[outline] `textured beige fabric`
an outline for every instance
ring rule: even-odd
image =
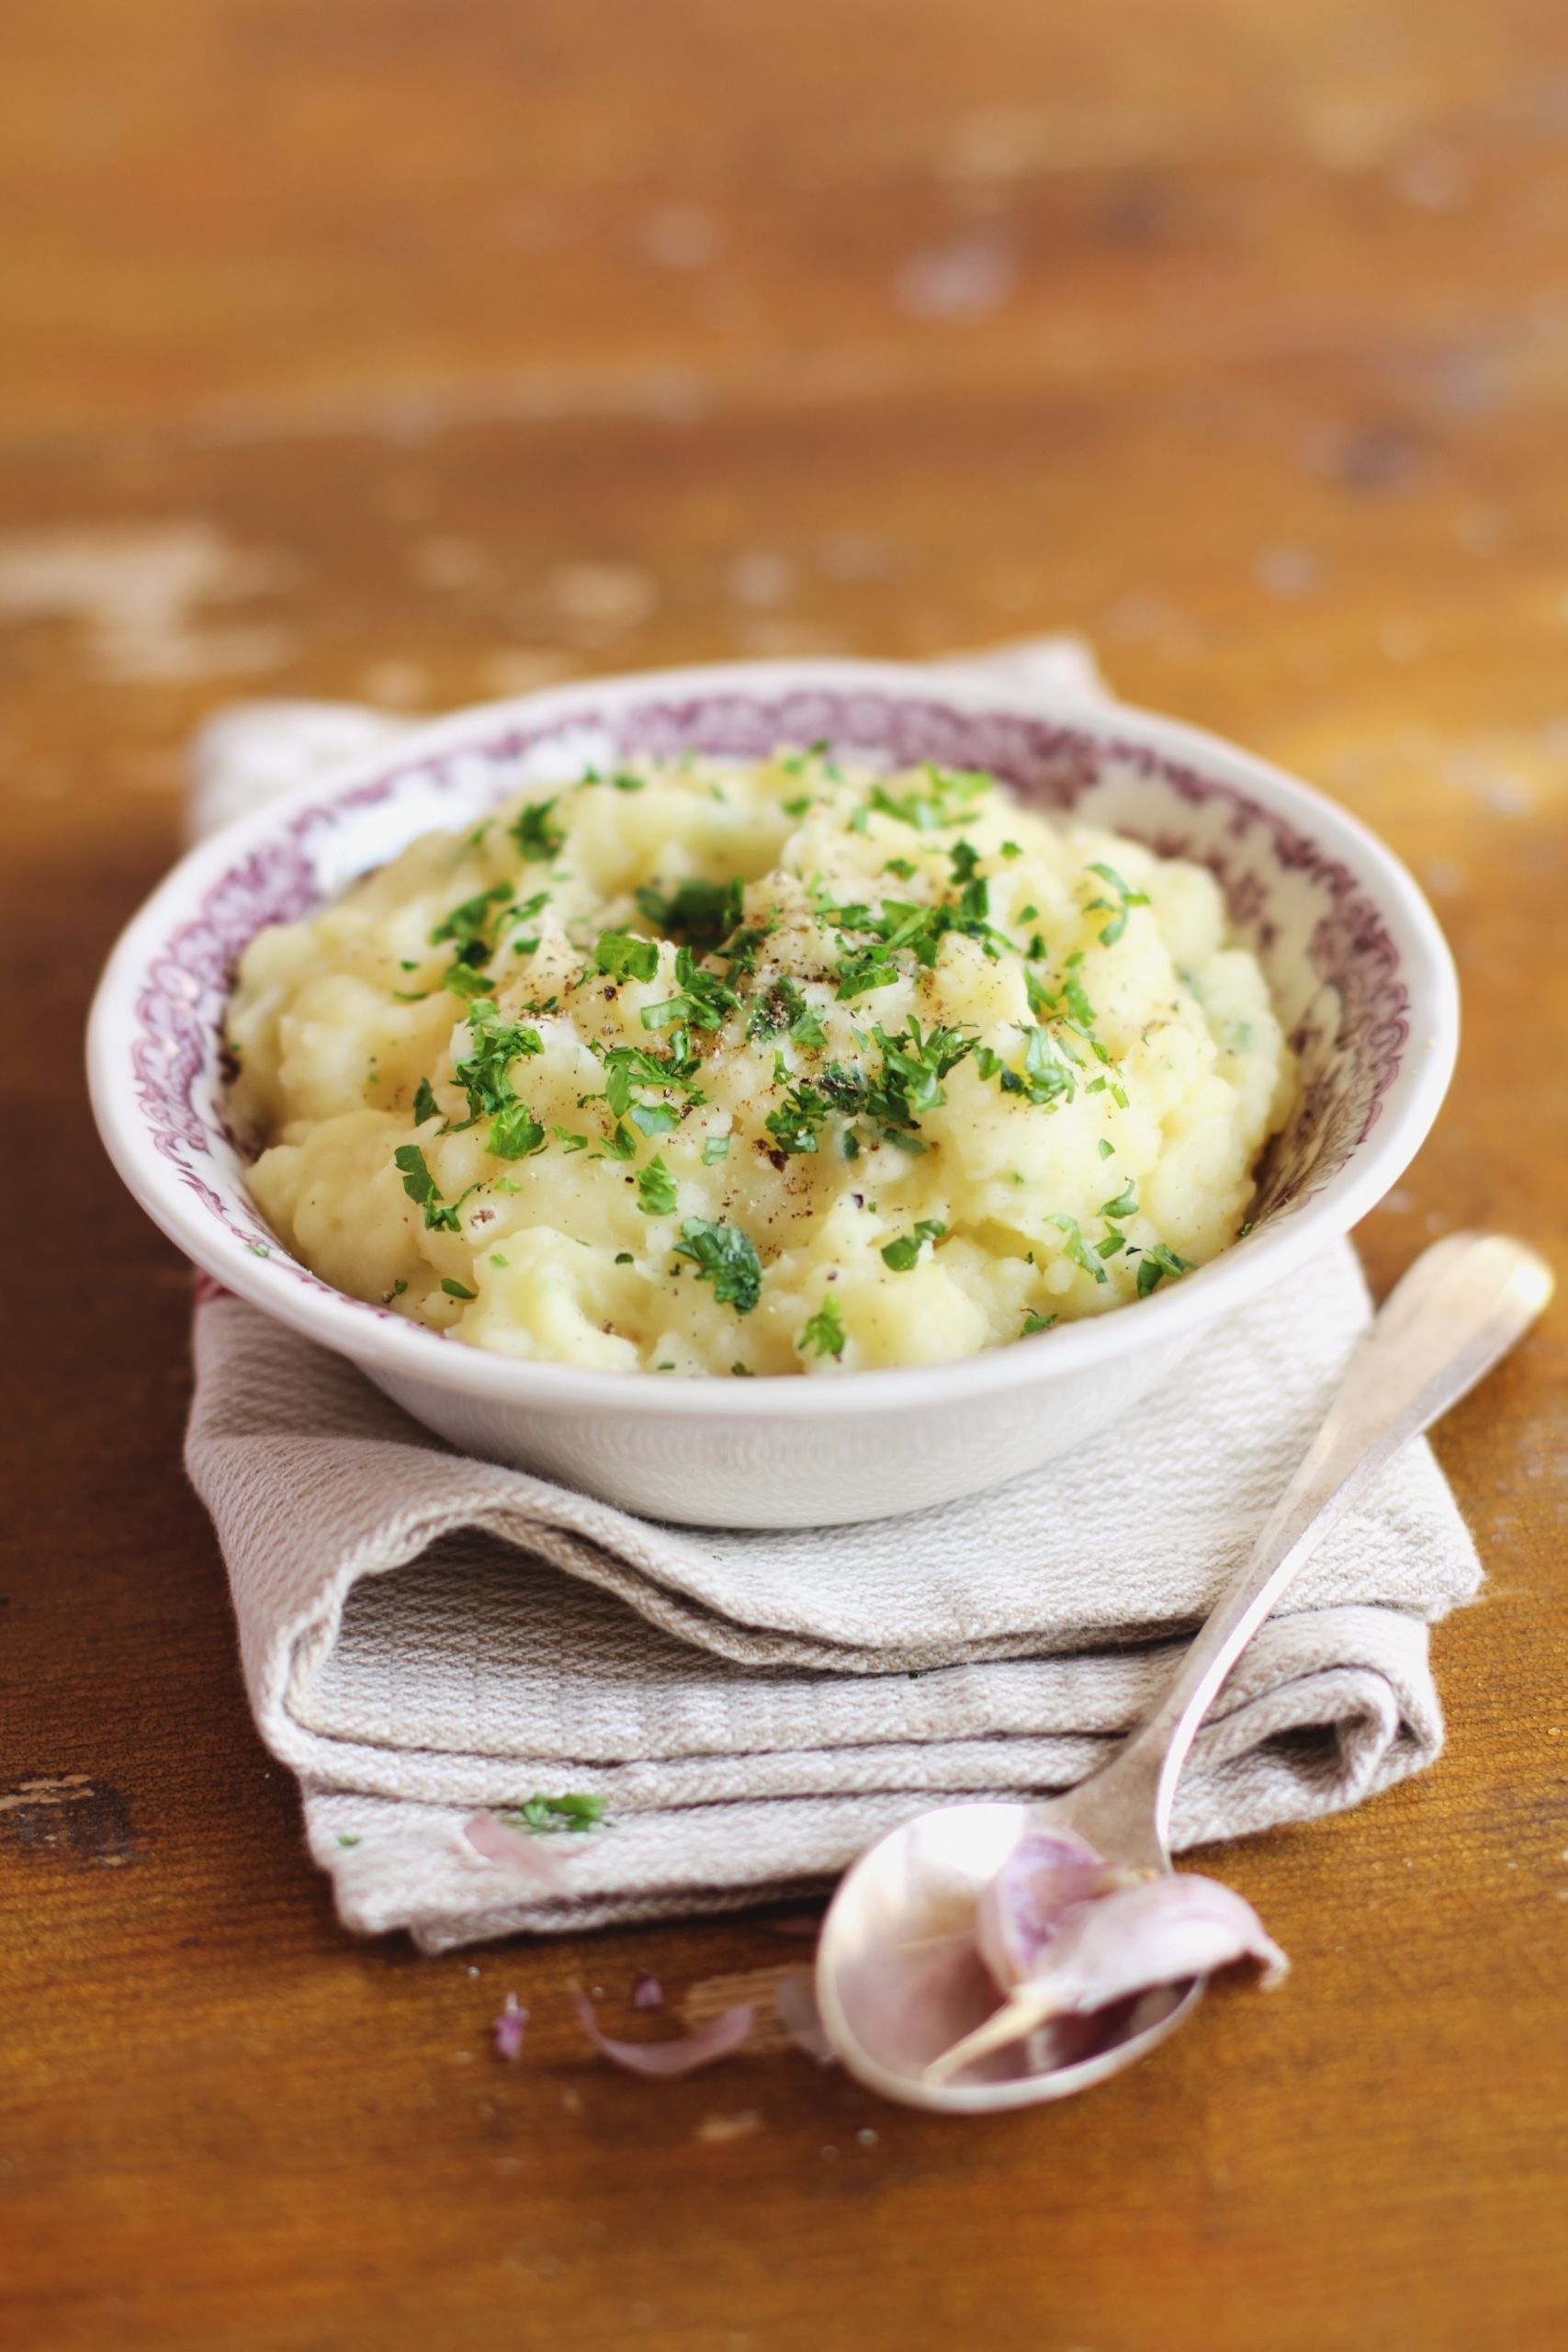
[[[525,1475],[457,1456],[407,1419],[348,1366],[229,1297],[198,1308],[187,1467],[212,1515],[229,1567],[251,1701],[266,1744],[301,1777],[310,1850],[332,1875],[342,1918],[363,1932],[405,1928],[429,1951],[495,1935],[721,1908],[818,1886],[900,1815],[956,1796],[1049,1791],[1073,1782],[1143,1713],[1305,1445],[1369,1308],[1352,1250],[1342,1243],[1289,1288],[1215,1332],[1184,1365],[1179,1392],[1150,1399],[1103,1442],[991,1494],[886,1523],[761,1534],[654,1526]],[[1425,1444],[1411,1448],[1329,1540],[1241,1662],[1197,1742],[1177,1804],[1176,1839],[1184,1846],[1344,1808],[1431,1762],[1442,1740],[1427,1626],[1476,1590],[1480,1568],[1447,1488]],[[539,1870],[524,1877],[480,1860],[461,1835],[470,1811],[570,1791],[605,1796],[608,1827],[538,1842]],[[270,790],[325,755],[309,707],[251,707],[227,736]],[[1094,691],[1093,672],[1074,648],[1010,648],[1007,666]],[[222,790],[224,760],[207,741],[203,797]]]
[[[333,1875],[344,1922],[365,1931],[408,1926],[429,1949],[525,1926],[544,1929],[761,1898],[830,1874],[901,1811],[950,1796],[1054,1789],[1079,1778],[1144,1711],[1308,1438],[1368,1308],[1353,1253],[1342,1244],[1291,1291],[1231,1321],[1190,1359],[1179,1391],[1147,1402],[1102,1444],[987,1495],[870,1527],[756,1534],[655,1526],[526,1475],[459,1457],[418,1428],[348,1366],[229,1297],[198,1309],[188,1468],[212,1514],[230,1569],[251,1700],[266,1742],[304,1781],[311,1849]],[[1432,1760],[1442,1738],[1426,1625],[1476,1589],[1476,1558],[1427,1449],[1417,1446],[1331,1537],[1231,1680],[1195,1750],[1178,1804],[1177,1839],[1190,1844],[1347,1806]],[[612,1827],[542,1845],[554,1883],[520,1886],[462,1839],[468,1812],[567,1791],[604,1794]]]

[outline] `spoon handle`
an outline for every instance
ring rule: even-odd
[[[1095,1779],[1121,1817],[1136,1803],[1146,1826],[1152,1792],[1155,1827],[1163,1850],[1175,1789],[1192,1738],[1231,1667],[1314,1549],[1403,1445],[1441,1416],[1515,1344],[1545,1306],[1554,1286],[1552,1272],[1531,1249],[1506,1236],[1455,1235],[1427,1250],[1399,1282],[1354,1353],[1318,1433],[1261,1530],[1248,1560],[1207,1618],[1151,1716]],[[1084,1812],[1100,1810],[1100,1789]]]

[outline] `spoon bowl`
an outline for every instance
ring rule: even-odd
[[[975,1949],[975,1916],[982,1894],[1027,1830],[1066,1818],[1071,1799],[1056,1804],[991,1802],[961,1803],[927,1812],[889,1832],[857,1861],[826,1915],[818,1950],[818,1998],[825,2030],[845,2064],[868,2088],[901,2103],[953,2113],[998,2111],[1067,2096],[1104,2080],[1150,2050],[1184,2021],[1201,1996],[1201,1983],[1159,1987],[1089,2017],[1061,2019],[943,2079],[931,2079],[927,2071],[957,2040],[983,2023],[999,1997]]]

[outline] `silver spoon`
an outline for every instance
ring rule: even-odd
[[[1061,1797],[1036,1804],[976,1802],[936,1808],[902,1824],[863,1855],[842,1880],[824,1921],[816,1967],[818,2008],[829,2041],[849,2071],[874,2092],[907,2104],[949,2112],[994,2111],[1066,2096],[1106,2078],[1152,2049],[1189,2016],[1202,1990],[1201,1978],[1149,1990],[1085,2056],[1053,2064],[1048,2040],[1035,2035],[943,2080],[928,2071],[999,1998],[974,1951],[973,1927],[977,1898],[1026,1831],[1043,1825],[1071,1827],[1116,1866],[1169,1873],[1168,1823],[1176,1787],[1193,1736],[1235,1661],[1316,1545],[1401,1448],[1461,1398],[1520,1338],[1551,1296],[1553,1273],[1534,1250],[1505,1236],[1455,1235],[1426,1250],[1393,1290],[1351,1359],[1319,1432],[1258,1535],[1250,1556],[1218,1601],[1152,1714],[1101,1769]],[[887,1986],[905,1972],[888,1962],[923,1948],[942,1975],[942,1998],[922,2012],[889,2002]]]

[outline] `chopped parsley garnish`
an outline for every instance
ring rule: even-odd
[[[614,1158],[629,1159],[637,1148],[624,1123],[628,1118],[645,1136],[671,1132],[679,1124],[682,1113],[666,1102],[650,1102],[641,1099],[644,1089],[682,1093],[690,1106],[699,1104],[706,1099],[691,1073],[695,1067],[684,1031],[679,1031],[673,1039],[671,1051],[663,1056],[644,1047],[615,1046],[599,1050],[607,1074],[604,1095],[579,1098],[583,1103],[603,1099],[616,1125],[605,1148]]]
[[[492,1118],[488,1134],[489,1149],[497,1156],[513,1161],[544,1149],[547,1139],[545,1126],[533,1117],[525,1102],[513,1102]]]
[[[1140,1298],[1149,1295],[1168,1275],[1174,1277],[1191,1270],[1191,1263],[1162,1243],[1156,1243],[1145,1250],[1140,1259],[1137,1276],[1137,1293]]]
[[[1095,1013],[1077,971],[1083,958],[1081,950],[1069,957],[1059,990],[1053,993],[1032,968],[1025,968],[1025,986],[1031,1007],[1038,1017],[1059,1020],[1084,1038],[1102,1062],[1110,1057],[1091,1033]],[[1031,944],[1031,955],[1044,945],[1038,939]]]
[[[739,927],[741,916],[743,884],[738,877],[723,883],[686,878],[667,897],[653,886],[645,886],[635,893],[638,910],[662,933],[702,950],[716,948]]]
[[[795,983],[785,978],[782,978],[764,989],[754,1001],[748,1019],[746,1034],[749,1039],[768,1038],[778,1035],[788,1027],[793,1001],[804,1002]]]
[[[729,967],[729,977],[732,980],[738,973],[751,973],[755,969],[758,949],[776,927],[776,918],[771,917],[764,924],[743,926],[736,930],[713,951],[723,957]]]
[[[1093,1027],[1095,1012],[1084,989],[1077,969],[1082,961],[1082,951],[1077,951],[1067,958],[1062,993],[1071,1018],[1086,1033]]]
[[[423,1124],[432,1118],[438,1117],[440,1113],[428,1078],[422,1077],[415,1092],[413,1106],[413,1114],[416,1124]]]
[[[1032,1336],[1051,1329],[1058,1319],[1055,1314],[1043,1315],[1033,1308],[1024,1310],[1020,1337]]]
[[[977,1040],[965,1036],[956,1028],[938,1026],[923,1035],[919,1023],[911,1017],[905,1030],[891,1036],[879,1025],[872,1033],[884,1058],[880,1080],[868,1091],[865,1106],[870,1114],[889,1126],[912,1125],[919,1114],[941,1107],[946,1099],[940,1082],[976,1048]]]
[[[488,996],[494,985],[488,973],[457,960],[441,975],[442,987],[449,991],[466,999],[477,999]]]
[[[1042,978],[1027,962],[1023,970],[1026,993],[1031,1009],[1038,1018],[1043,1020],[1057,1012],[1060,1000],[1047,989]]]
[[[564,831],[552,820],[551,813],[557,806],[557,797],[525,807],[510,830],[510,834],[525,861],[530,863],[553,862],[565,843]]]
[[[820,1307],[807,1320],[798,1336],[796,1345],[803,1352],[808,1350],[821,1356],[841,1357],[847,1337],[837,1303],[830,1295],[825,1297]]]
[[[634,1098],[634,1088],[646,1087],[682,1091],[694,1104],[706,1100],[694,1074],[699,1066],[690,1052],[688,1040],[678,1035],[666,1055],[649,1048],[617,1046],[604,1049],[600,1054],[607,1073],[605,1097],[616,1116],[624,1115]]]
[[[838,997],[843,1001],[887,985],[900,974],[896,956],[907,950],[923,969],[935,967],[943,938],[953,932],[975,939],[993,960],[1011,949],[1011,942],[989,922],[989,882],[973,874],[957,898],[932,906],[885,898],[879,911],[862,902],[834,904],[820,888],[815,896],[818,917],[840,932],[868,935],[870,944],[844,946],[838,966]]]
[[[1046,1220],[1066,1235],[1066,1254],[1072,1262],[1089,1274],[1098,1283],[1104,1284],[1109,1279],[1104,1267],[1091,1251],[1083,1236],[1077,1219],[1068,1215],[1057,1214]]]
[[[1004,1092],[1024,1095],[1033,1105],[1053,1107],[1074,1099],[1077,1082],[1074,1067],[1050,1029],[1043,1026],[1025,1027],[1025,1055],[1021,1071],[1015,1070],[992,1053],[981,1066],[982,1075],[995,1078]]]
[[[540,1055],[544,1049],[538,1031],[531,1025],[503,1023],[492,998],[475,1000],[468,1012],[469,1046],[468,1055],[455,1065],[454,1076],[467,1095],[469,1115],[464,1125],[472,1125],[481,1117],[512,1111],[517,1101],[508,1075],[513,1061]],[[491,1148],[505,1157],[521,1157],[519,1150],[504,1148],[494,1141],[495,1128],[491,1128]],[[519,1132],[515,1120],[510,1132]]]
[[[682,1240],[676,1247],[676,1255],[695,1261],[699,1280],[712,1281],[716,1301],[733,1306],[741,1316],[754,1309],[760,1297],[762,1272],[758,1253],[749,1238],[737,1227],[691,1217],[682,1223]]]
[[[571,1155],[587,1148],[589,1139],[586,1135],[566,1130],[556,1125],[551,1131],[566,1155]]]
[[[468,1018],[469,1043],[468,1055],[455,1065],[455,1078],[467,1095],[469,1117],[459,1125],[470,1127],[484,1116],[491,1117],[488,1147],[501,1157],[516,1159],[543,1147],[545,1132],[516,1097],[508,1074],[513,1061],[543,1053],[542,1042],[536,1027],[502,1022],[493,998],[480,997],[471,1003]]]
[[[1149,906],[1147,893],[1133,890],[1118,873],[1107,864],[1093,861],[1087,870],[1097,875],[1117,894],[1114,901],[1099,896],[1088,901],[1086,911],[1105,911],[1111,919],[1099,934],[1101,944],[1113,945],[1125,933],[1129,912],[1134,908]]]
[[[422,1149],[415,1145],[404,1145],[394,1150],[394,1162],[401,1173],[405,1193],[423,1209],[424,1227],[430,1230],[459,1231],[458,1212],[467,1192],[455,1203],[446,1201],[430,1170]]]
[[[1107,1159],[1114,1154],[1114,1147],[1106,1137],[1100,1137],[1098,1143],[1097,1148],[1101,1159]]]
[[[625,1264],[632,1264],[634,1261],[633,1252],[623,1250],[615,1254],[614,1261],[616,1265]]]
[[[784,773],[793,775],[802,775],[808,765],[820,762],[825,763],[830,751],[830,739],[823,738],[814,741],[804,749],[781,756],[778,764]]]
[[[624,932],[607,930],[600,933],[594,950],[594,968],[599,972],[616,978],[629,978],[644,983],[653,979],[658,972],[659,950],[656,943]]]
[[[924,1241],[931,1240],[933,1244],[945,1235],[948,1229],[944,1220],[923,1220],[917,1224],[910,1234],[897,1238],[881,1249],[880,1254],[885,1263],[894,1272],[910,1271],[916,1265]]]
[[[1011,943],[1006,934],[991,924],[989,918],[989,882],[978,875],[965,885],[955,906],[949,905],[937,910],[943,920],[943,928],[976,940],[989,957],[995,961],[1003,952],[1011,952]]]
[[[926,789],[916,788],[902,797],[892,796],[881,784],[874,786],[869,797],[870,808],[923,831],[961,824],[972,812],[976,803],[992,789],[993,778],[976,772],[944,770],[929,762],[923,763]]]
[[[673,998],[642,1010],[641,1018],[644,1027],[656,1031],[682,1022],[707,1031],[721,1028],[728,1012],[739,1005],[739,998],[732,987],[696,964],[690,947],[680,946],[676,956],[676,980],[681,992]]]
[[[525,902],[507,909],[502,919],[503,922],[525,922],[536,915],[548,901],[550,893],[542,890]],[[540,943],[540,934],[536,932],[525,935],[518,934],[511,942],[512,952],[516,955],[531,955],[536,952]]]
[[[440,1286],[443,1292],[459,1300],[471,1301],[477,1298],[479,1293],[450,1277],[443,1278]]]
[[[1098,1212],[1100,1216],[1116,1220],[1124,1219],[1135,1215],[1137,1206],[1133,1178],[1129,1178],[1119,1194],[1101,1204]]]
[[[637,1185],[639,1205],[647,1215],[664,1216],[673,1212],[677,1204],[677,1184],[661,1156],[656,1156],[637,1173]]]
[[[861,995],[893,983],[899,978],[898,967],[886,948],[876,945],[862,949],[845,951],[839,961],[837,995],[840,1001],[851,1001]]]
[[[702,1144],[701,1159],[704,1165],[712,1165],[722,1161],[728,1157],[731,1137],[728,1135],[716,1135],[706,1137]]]
[[[793,1041],[807,1046],[823,1046],[827,1041],[819,1019],[794,980],[786,976],[768,987],[755,1002],[748,1023],[748,1037],[768,1037],[785,1030]]]
[[[881,1068],[874,1077],[835,1062],[828,1064],[816,1085],[801,1080],[787,1090],[783,1113],[774,1113],[766,1124],[783,1140],[783,1126],[810,1129],[814,1139],[785,1143],[786,1149],[815,1150],[815,1132],[830,1108],[852,1119],[864,1115],[875,1123],[882,1139],[912,1153],[926,1149],[916,1131],[920,1114],[941,1107],[946,1098],[941,1082],[977,1045],[954,1028],[935,1027],[927,1035],[913,1018],[905,1030],[891,1035],[878,1023],[869,1039],[881,1050]],[[846,1136],[845,1157],[855,1158],[859,1142],[852,1150]]]
[[[803,1001],[800,1007],[790,1022],[788,1033],[793,1041],[803,1046],[824,1046],[827,1042],[826,1034],[816,1012],[810,1005]]]
[[[602,1825],[608,1800],[603,1795],[569,1794],[560,1796],[535,1795],[515,1808],[500,1813],[498,1816],[507,1826],[536,1834],[589,1832]]]
[[[495,929],[500,920],[497,910],[511,901],[511,886],[503,882],[460,903],[428,934],[431,945],[452,942],[458,963],[476,967],[486,963],[492,952]]]
[[[814,1154],[818,1148],[818,1133],[832,1108],[825,1093],[809,1080],[799,1080],[786,1085],[781,1106],[767,1115],[764,1124],[784,1152],[794,1155]]]

